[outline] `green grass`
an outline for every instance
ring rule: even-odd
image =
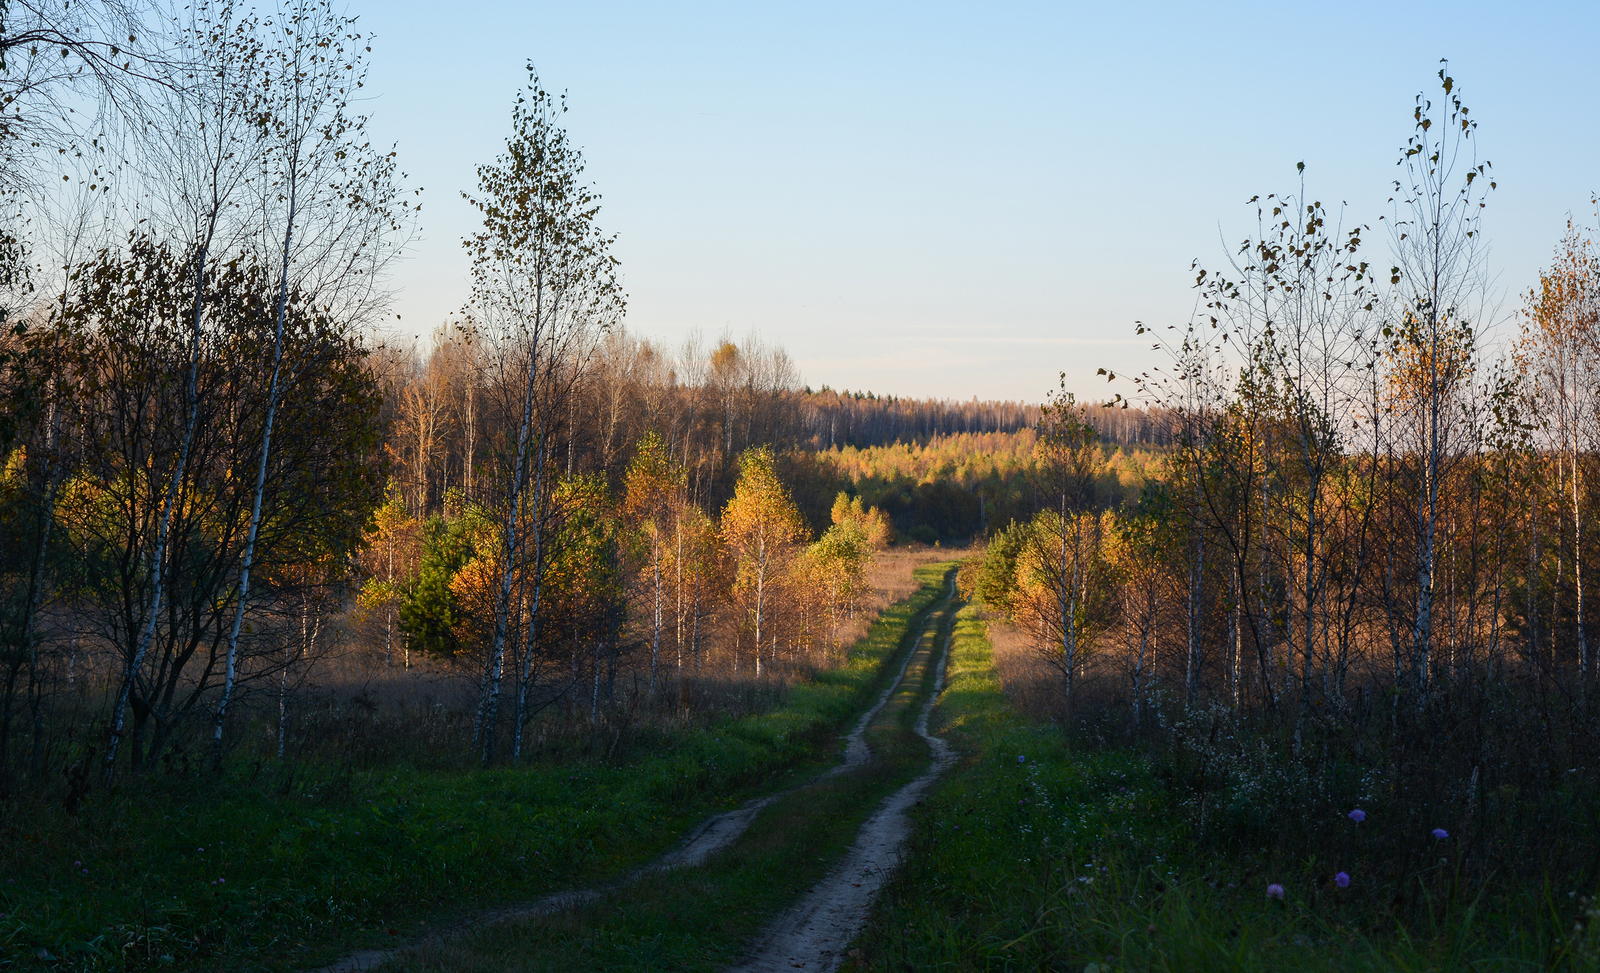
[[[1562,895],[1528,893],[1490,909],[1482,902],[1440,900],[1428,929],[1402,929],[1384,912],[1390,890],[1336,887],[1323,865],[1262,849],[1236,849],[1224,855],[1195,841],[1184,813],[1145,757],[1133,749],[1075,747],[1059,728],[1029,724],[1007,703],[995,674],[982,618],[969,606],[959,616],[947,688],[933,723],[963,754],[963,760],[921,808],[904,867],[886,891],[846,970],[886,970],[1255,971],[1594,970],[1600,967],[1600,920],[1600,914]],[[1286,887],[1282,902],[1266,897],[1269,882]]]
[[[318,965],[355,948],[396,941],[463,914],[617,876],[667,848],[693,821],[793,779],[835,756],[838,732],[876,695],[942,590],[945,566],[918,569],[919,591],[881,616],[843,665],[790,688],[778,706],[767,712],[690,730],[652,752],[620,760],[451,774],[388,766],[343,777],[327,769],[297,767],[294,780],[327,782],[307,792],[290,786],[286,769],[258,764],[232,767],[221,775],[150,776],[118,793],[98,795],[69,816],[58,804],[12,804],[0,818],[0,968],[292,970]]]
[[[772,803],[733,846],[701,867],[648,876],[591,904],[565,913],[485,927],[394,961],[384,969],[390,973],[532,973],[536,971],[715,971],[740,960],[751,941],[782,911],[814,885],[850,847],[861,825],[886,797],[927,767],[928,747],[912,730],[934,678],[937,645],[954,612],[946,610],[921,638],[904,680],[867,732],[873,758],[861,768],[809,784]]]

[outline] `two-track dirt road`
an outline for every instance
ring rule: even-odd
[[[736,844],[769,805],[843,775],[881,773],[868,740],[870,729],[904,717],[908,704],[921,707],[914,729],[929,747],[929,765],[882,801],[858,829],[852,844],[825,876],[750,941],[747,957],[732,968],[740,973],[799,969],[831,971],[839,966],[850,943],[867,921],[874,899],[895,868],[911,826],[908,812],[957,756],[944,741],[928,733],[928,720],[942,687],[956,603],[952,573],[944,599],[924,615],[892,680],[846,736],[841,763],[800,784],[753,800],[739,808],[709,817],[686,833],[678,844],[655,860],[607,885],[563,891],[537,900],[474,915],[419,940],[391,948],[359,951],[313,973],[357,973],[405,963],[408,956],[435,951],[478,930],[561,913],[601,901],[653,874],[701,867]]]
[[[899,862],[900,851],[912,827],[908,813],[939,776],[955,761],[956,753],[943,739],[930,735],[927,723],[944,683],[944,670],[952,634],[947,626],[936,641],[935,655],[927,664],[936,667],[933,687],[924,704],[914,730],[929,744],[932,758],[929,768],[884,801],[859,832],[848,854],[829,874],[774,923],[756,945],[750,959],[734,968],[734,973],[770,973],[800,969],[830,973],[839,966],[851,941],[858,935],[881,888]]]

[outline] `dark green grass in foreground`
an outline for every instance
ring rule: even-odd
[[[887,609],[843,665],[790,688],[775,710],[686,732],[654,752],[617,763],[572,763],[465,773],[419,772],[401,765],[356,773],[335,793],[282,792],[281,777],[270,768],[234,767],[222,776],[148,777],[114,795],[87,801],[73,817],[56,805],[9,805],[0,817],[0,969],[301,969],[358,948],[395,941],[454,916],[612,877],[658,854],[698,818],[778,785],[835,756],[837,734],[881,689],[912,625],[942,596],[943,567],[917,569],[922,587],[905,602]]]
[[[904,681],[867,732],[873,758],[864,767],[803,787],[766,808],[740,840],[702,867],[653,875],[572,912],[482,928],[389,964],[387,973],[589,973],[593,971],[715,971],[737,962],[768,923],[821,879],[852,844],[861,825],[887,796],[927,768],[929,750],[912,729],[932,686],[937,649],[954,616],[947,608],[921,638]]]
[[[1261,854],[1215,855],[1193,845],[1188,826],[1144,757],[1130,750],[1070,750],[1060,729],[1029,725],[1007,704],[993,670],[984,624],[973,608],[960,613],[947,688],[933,723],[965,757],[921,809],[904,868],[886,891],[846,970],[890,970],[1251,971],[1600,970],[1600,920],[1564,895],[1509,891],[1502,901],[1439,901],[1428,928],[1400,930],[1386,912],[1388,890],[1336,888],[1328,875],[1263,848]],[[1269,882],[1286,887],[1282,902],[1266,897]],[[1575,910],[1588,928],[1573,928]]]

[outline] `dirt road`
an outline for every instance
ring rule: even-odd
[[[842,963],[846,949],[865,924],[873,901],[899,861],[900,851],[911,828],[908,812],[955,759],[957,754],[945,741],[928,733],[928,720],[942,687],[952,632],[947,626],[930,665],[937,666],[934,683],[914,729],[930,746],[932,761],[927,770],[888,798],[863,826],[848,854],[833,870],[769,928],[746,961],[733,968],[732,973],[790,973],[797,969],[830,973]]]

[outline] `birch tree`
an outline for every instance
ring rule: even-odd
[[[761,447],[747,451],[741,458],[741,472],[732,498],[721,515],[721,535],[737,562],[736,590],[746,598],[746,613],[753,633],[755,676],[762,673],[762,648],[772,612],[774,589],[807,532],[803,519],[776,472],[771,450]]]
[[[284,371],[284,324],[291,298],[319,309],[315,320],[334,331],[357,326],[377,311],[386,296],[381,286],[384,269],[403,243],[411,206],[400,189],[394,154],[375,150],[366,136],[367,118],[353,111],[365,79],[367,40],[356,28],[356,20],[333,6],[332,0],[298,0],[265,24],[277,42],[266,52],[265,89],[266,109],[256,119],[267,148],[258,210],[264,251],[276,256],[278,275],[271,358],[254,485],[223,680],[213,728],[212,765],[220,768],[224,726],[235,683],[238,639],[250,596],[250,581],[281,392],[310,362],[291,362],[287,376]]]
[[[1566,234],[1558,246],[1551,266],[1540,274],[1539,288],[1528,292],[1517,356],[1520,364],[1533,379],[1537,414],[1544,416],[1544,428],[1554,437],[1553,452],[1562,458],[1557,471],[1563,481],[1559,486],[1571,516],[1572,582],[1575,605],[1573,621],[1580,679],[1588,679],[1592,667],[1585,623],[1584,552],[1584,468],[1596,445],[1596,423],[1600,418],[1600,260],[1587,239],[1569,222]]]
[[[172,249],[141,241],[128,254],[108,253],[80,272],[85,284],[57,328],[85,349],[66,364],[61,378],[90,392],[70,429],[80,461],[62,491],[58,515],[74,556],[77,592],[99,634],[125,662],[143,638],[151,577],[149,557],[166,488],[163,459],[177,454],[187,427],[186,365],[193,303],[191,261]],[[166,572],[168,594],[146,658],[124,687],[131,723],[119,738],[136,768],[158,753],[182,723],[210,709],[229,645],[245,531],[254,496],[255,445],[265,403],[258,398],[261,360],[271,352],[275,283],[266,269],[232,262],[211,278],[197,400],[201,405],[181,503],[172,508]],[[353,343],[329,344],[325,327],[292,305],[284,333],[291,352],[313,363],[284,407],[285,420],[297,433],[284,441],[271,467],[256,554],[270,572],[309,551],[328,551],[335,561],[347,556],[382,488],[368,459],[376,447],[378,395]]]
[[[1237,687],[1240,645],[1246,625],[1258,640],[1256,616],[1244,611],[1250,589],[1250,533],[1277,532],[1288,556],[1282,563],[1294,592],[1286,609],[1298,619],[1302,717],[1311,703],[1313,668],[1320,658],[1325,679],[1329,675],[1328,636],[1338,619],[1349,618],[1354,589],[1332,592],[1327,585],[1332,564],[1351,553],[1359,563],[1370,555],[1371,530],[1356,530],[1354,551],[1335,551],[1330,539],[1340,505],[1334,487],[1352,448],[1372,448],[1372,412],[1361,397],[1365,380],[1377,367],[1380,346],[1373,275],[1360,253],[1367,226],[1346,227],[1321,202],[1308,196],[1302,183],[1299,193],[1256,197],[1258,232],[1240,245],[1228,274],[1206,275],[1208,304],[1234,348],[1247,355],[1236,389],[1240,402],[1226,428],[1216,430],[1224,444],[1216,459],[1219,473],[1231,469],[1235,502],[1211,505],[1232,512],[1216,522],[1236,555],[1230,572],[1233,681]],[[1236,501],[1257,494],[1274,498],[1272,505]],[[1260,492],[1252,489],[1258,473],[1243,468],[1245,457],[1259,470]],[[1370,504],[1360,524],[1370,529]]]
[[[829,617],[828,645],[838,649],[838,632],[845,618],[853,615],[858,600],[869,588],[866,582],[866,573],[874,552],[874,532],[887,529],[879,512],[865,510],[859,497],[853,499],[841,492],[837,496],[831,512],[833,523],[803,554],[805,575],[820,596]]]
[[[1084,602],[1091,564],[1096,560],[1099,541],[1099,519],[1091,513],[1098,475],[1103,464],[1097,432],[1088,424],[1072,393],[1066,391],[1063,373],[1060,388],[1044,410],[1037,433],[1038,488],[1051,516],[1037,520],[1032,553],[1055,605],[1050,627],[1058,640],[1051,657],[1064,678],[1063,696],[1070,703],[1084,628]]]
[[[530,64],[528,85],[513,105],[512,132],[499,159],[478,169],[479,194],[466,197],[482,216],[483,228],[465,242],[472,261],[472,298],[467,314],[476,329],[497,351],[500,385],[513,395],[506,419],[516,434],[502,453],[499,509],[501,545],[493,630],[484,672],[482,758],[486,764],[495,760],[495,724],[513,603],[512,592],[519,570],[532,570],[528,584],[529,632],[523,667],[531,666],[543,598],[543,523],[548,512],[551,435],[558,428],[562,395],[576,377],[578,354],[594,337],[619,321],[626,305],[610,250],[613,240],[598,229],[599,199],[582,181],[584,159],[560,124],[566,101],[547,93]],[[522,546],[526,538],[536,547],[525,565]]]
[[[677,602],[677,665],[680,672],[685,668],[684,651],[686,646],[689,654],[688,664],[697,676],[701,673],[702,626],[711,615],[725,573],[725,553],[716,524],[697,504],[683,503],[678,506],[674,519],[674,562]]]
[[[650,690],[653,694],[656,688],[664,623],[666,579],[663,572],[664,564],[670,556],[669,536],[675,508],[683,502],[682,494],[685,484],[683,472],[672,464],[661,439],[655,432],[649,432],[641,440],[626,473],[624,507],[625,513],[645,548],[645,572],[648,577],[651,625],[650,646]]]
[[[393,646],[396,633],[396,612],[409,590],[417,572],[418,549],[420,545],[421,522],[410,516],[401,488],[391,480],[388,488],[386,500],[375,512],[372,530],[368,533],[365,566],[368,577],[358,596],[358,605],[365,615],[380,611],[383,618],[382,654],[385,666],[393,666]],[[404,654],[404,666],[410,668],[409,649]]]
[[[134,127],[144,179],[155,202],[152,217],[191,254],[193,303],[190,311],[184,429],[181,444],[168,472],[150,560],[151,583],[143,630],[125,668],[113,712],[106,760],[108,769],[115,763],[130,693],[154,637],[163,604],[168,566],[167,547],[174,507],[180,503],[199,416],[198,385],[209,267],[219,254],[225,259],[242,259],[251,234],[241,212],[258,170],[259,144],[255,127],[263,108],[259,90],[264,68],[258,22],[237,15],[230,4],[202,4],[184,10],[174,28],[176,62],[167,66]]]
[[[1444,484],[1460,464],[1470,435],[1461,406],[1463,393],[1468,390],[1477,328],[1487,310],[1482,255],[1481,214],[1495,182],[1490,178],[1490,163],[1476,158],[1476,124],[1460,97],[1445,65],[1438,71],[1442,104],[1418,94],[1413,112],[1414,130],[1397,161],[1404,175],[1394,182],[1394,216],[1390,228],[1396,264],[1390,270],[1395,299],[1386,333],[1398,404],[1404,415],[1398,431],[1407,436],[1416,469],[1408,477],[1415,564],[1415,598],[1410,620],[1409,686],[1424,700],[1428,696],[1432,672],[1440,525],[1444,515]]]

